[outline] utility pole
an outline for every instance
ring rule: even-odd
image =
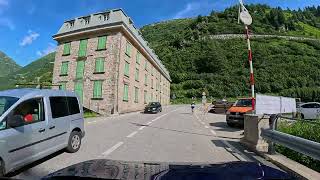
[[[250,41],[250,35],[249,28],[248,26],[252,24],[252,18],[248,11],[245,7],[242,0],[239,0],[240,5],[239,10],[239,18],[245,26],[245,34],[247,42],[248,48],[248,57],[250,68],[250,81],[251,89],[252,107],[253,112],[255,109],[255,98],[254,77],[253,68],[252,57],[252,53]]]

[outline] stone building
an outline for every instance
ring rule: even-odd
[[[74,91],[79,95],[84,107],[99,113],[107,115],[142,110],[147,103],[153,101],[158,101],[165,105],[169,104],[170,98],[170,75],[153,50],[149,48],[148,44],[143,38],[140,31],[135,27],[131,18],[126,15],[122,9],[114,9],[85,16],[65,21],[57,34],[52,37],[58,42],[54,66],[53,79],[53,84],[59,84],[61,89]]]

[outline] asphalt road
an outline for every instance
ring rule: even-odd
[[[83,161],[95,159],[106,159],[147,162],[174,162],[207,163],[218,163],[234,161],[260,161],[267,162],[244,149],[239,143],[241,136],[242,130],[234,128],[230,128],[226,126],[224,115],[208,114],[203,114],[199,108],[193,115],[189,106],[169,106],[164,108],[162,113],[156,114],[152,114],[132,113],[115,117],[103,117],[86,119],[85,127],[86,135],[83,140],[81,148],[77,153],[71,154],[61,151],[34,163],[10,175],[16,178],[25,179],[32,179],[39,178],[63,168]]]

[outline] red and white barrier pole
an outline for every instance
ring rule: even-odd
[[[251,48],[250,39],[249,29],[247,25],[245,27],[246,32],[246,36],[248,48],[248,59],[250,67],[250,80],[251,90],[252,106],[252,110],[255,110],[255,92],[254,85],[255,87],[254,76],[253,69],[252,56],[252,52]]]
[[[243,22],[245,26],[245,30],[247,42],[248,48],[248,57],[250,68],[250,80],[251,90],[252,106],[253,114],[255,111],[255,98],[254,83],[255,85],[254,78],[253,68],[252,57],[252,53],[250,41],[250,35],[248,26],[252,24],[252,18],[248,11],[245,7],[242,0],[239,0],[240,5],[239,8],[239,19]],[[241,9],[241,13],[240,11]]]

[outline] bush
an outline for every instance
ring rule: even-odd
[[[316,121],[315,123],[312,123],[304,121],[299,121],[293,124],[292,124],[285,122],[281,122],[279,125],[278,130],[285,133],[300,137],[320,143],[320,121]],[[312,158],[297,152],[285,147],[278,145],[277,144],[276,149],[279,153],[280,153],[291,159],[300,163],[316,171],[320,172],[320,161],[318,160],[312,159]]]

